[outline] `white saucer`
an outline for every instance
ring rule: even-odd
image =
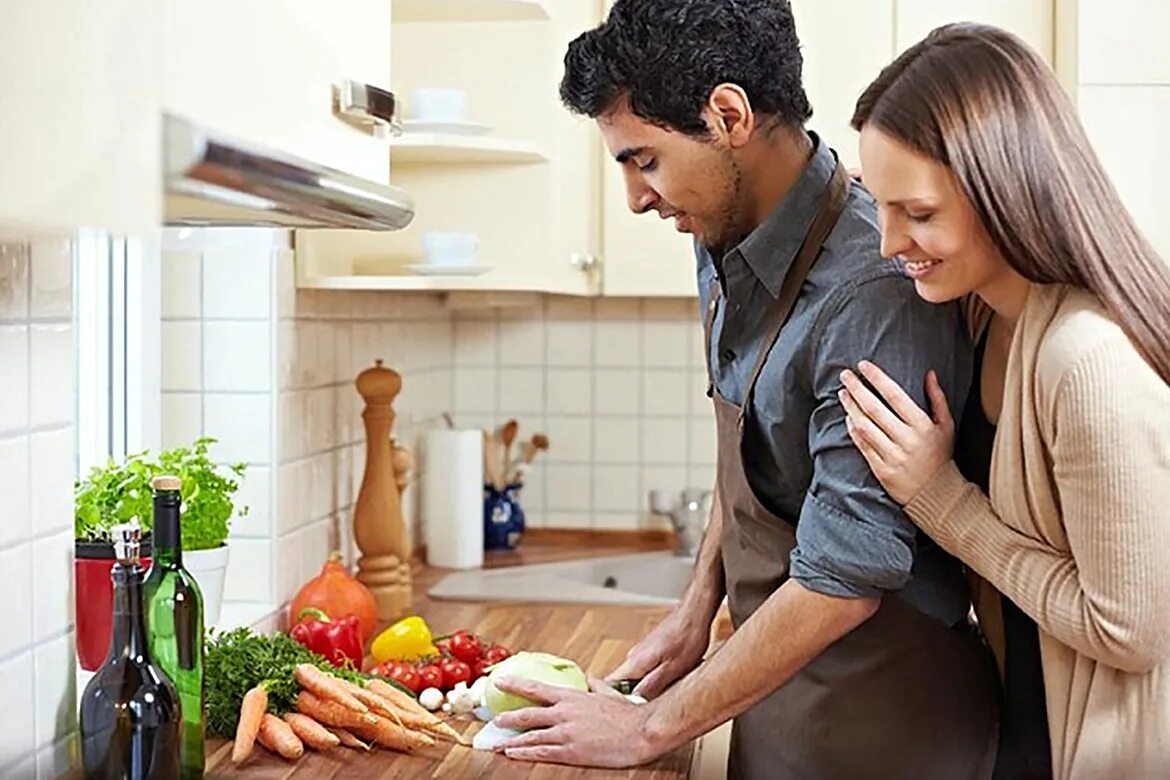
[[[416,119],[406,119],[402,124],[404,133],[442,133],[464,135],[481,135],[492,130],[491,126],[481,123],[469,121],[436,121]]]
[[[436,264],[422,263],[408,265],[404,268],[414,273],[431,276],[474,276],[483,274],[491,270],[492,266],[478,263],[458,264]]]

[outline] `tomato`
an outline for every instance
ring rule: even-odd
[[[470,666],[461,660],[451,659],[443,663],[442,671],[444,688],[449,690],[454,688],[457,683],[462,682],[469,684],[472,682],[471,677],[472,671]]]
[[[458,631],[452,637],[450,641],[450,651],[453,656],[459,660],[469,664],[473,663],[480,658],[480,653],[481,649],[479,640],[474,636],[465,631]]]
[[[431,663],[421,667],[418,672],[420,677],[422,689],[431,688],[436,688],[442,690],[444,687],[444,675],[440,665]]]
[[[372,670],[374,674],[390,679],[394,679],[394,675],[401,665],[399,662],[393,661],[388,661],[378,665]]]
[[[471,680],[474,681],[481,677],[488,676],[488,668],[491,664],[485,659],[481,658],[471,665],[472,667],[472,675]]]
[[[400,665],[392,671],[396,672],[390,678],[416,694],[422,691],[420,674],[415,669],[407,665]]]
[[[486,649],[483,658],[490,664],[496,664],[508,658],[511,654],[509,650],[500,645],[493,645]]]

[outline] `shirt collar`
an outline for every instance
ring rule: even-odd
[[[813,132],[808,132],[814,146],[812,157],[798,181],[763,222],[731,251],[739,253],[758,279],[774,298],[779,296],[781,285],[817,213],[821,197],[838,163],[835,152]]]

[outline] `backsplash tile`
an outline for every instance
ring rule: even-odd
[[[5,609],[5,630],[0,633],[0,685],[5,693],[0,719],[0,777],[37,778],[38,755],[47,751],[61,760],[45,760],[43,778],[52,767],[67,772],[72,752],[52,752],[55,745],[69,746],[76,729],[73,648],[72,485],[75,467],[75,376],[72,313],[73,240],[65,237],[40,237],[32,241],[0,242],[0,402],[0,494],[5,502],[0,517],[0,591],[12,595]]]
[[[269,320],[271,309],[272,271],[273,265],[265,250],[242,258],[240,250],[226,247],[204,251],[202,281],[203,287],[202,316],[206,318]]]
[[[209,321],[203,325],[203,389],[213,392],[267,392],[271,387],[271,337],[269,322]]]

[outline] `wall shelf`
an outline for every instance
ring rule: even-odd
[[[535,21],[549,20],[548,12],[541,0],[392,0],[392,22],[480,22]]]
[[[526,140],[478,136],[468,136],[434,133],[407,133],[391,140],[391,162],[403,164],[432,163],[538,163],[548,161],[548,156],[538,144]]]
[[[500,274],[490,274],[464,277],[452,276],[435,277],[418,275],[357,275],[309,277],[298,279],[297,288],[310,289],[363,291],[424,291],[437,292],[460,291],[497,291],[548,292],[548,280],[542,277],[511,276]]]

